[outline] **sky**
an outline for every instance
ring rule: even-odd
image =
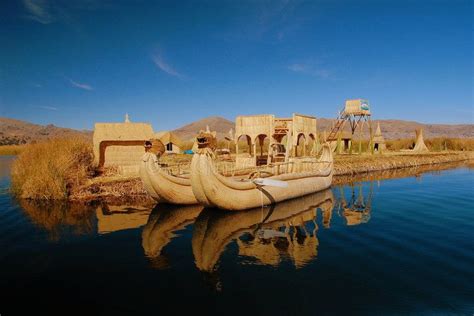
[[[328,118],[334,118],[346,99],[364,98],[369,100],[374,119],[400,119],[431,123],[473,123],[473,1],[406,1],[402,0],[346,1],[245,0],[241,1],[173,1],[23,0],[19,1],[0,1],[0,116],[79,129],[93,129],[94,122],[120,122],[128,112],[132,122],[150,122],[156,130],[169,130],[208,116],[221,116],[233,121],[237,115],[268,114],[284,117],[299,113]]]

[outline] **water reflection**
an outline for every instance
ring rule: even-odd
[[[79,203],[70,203],[57,201],[55,202],[41,202],[22,199],[18,201],[23,210],[33,223],[38,227],[47,231],[50,241],[58,241],[64,236],[72,233],[74,235],[85,235],[94,233],[97,230],[96,219],[89,206]]]
[[[137,228],[145,225],[151,212],[150,208],[146,206],[136,205],[110,205],[103,203],[97,207],[96,211],[97,225],[97,230],[99,234],[103,234],[128,229]]]
[[[290,259],[296,268],[302,267],[315,258],[317,254],[318,240],[316,234],[318,227],[316,223],[317,208],[321,209],[323,216],[328,224],[334,201],[332,190],[327,190],[318,193],[305,196],[300,198],[279,203],[270,207],[261,208],[238,212],[225,212],[220,210],[206,209],[199,216],[194,226],[192,241],[192,247],[196,265],[201,271],[212,272],[216,270],[219,259],[228,244],[235,240],[239,250],[239,255],[251,258],[247,263],[277,266],[286,258]]]
[[[344,217],[348,226],[358,225],[363,223],[367,223],[370,219],[372,205],[373,191],[373,180],[369,184],[369,190],[368,194],[364,195],[362,182],[357,184],[352,183],[345,187],[347,192],[349,190],[348,198],[346,198],[346,192],[344,191],[344,187],[340,186],[333,189],[339,193],[335,209],[338,215]]]
[[[124,230],[137,228],[145,225],[151,212],[150,207],[139,205],[116,205],[104,203],[91,204],[56,201],[41,202],[32,200],[20,199],[17,201],[28,218],[39,228],[47,232],[49,240],[56,241],[72,236],[103,234]]]
[[[172,239],[179,236],[175,232],[183,229],[190,224],[192,224],[203,208],[203,207],[199,205],[183,206],[167,204],[158,204],[152,211],[142,232],[142,246],[146,255],[151,261],[153,267],[159,269],[167,268],[169,265],[169,261],[162,251],[165,246],[170,243]]]

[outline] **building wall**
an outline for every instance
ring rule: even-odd
[[[142,123],[96,123],[93,136],[93,143],[95,164],[99,162],[100,149],[99,149],[101,141],[140,140],[148,140],[153,138],[154,134],[153,130],[150,124]],[[107,155],[107,151],[106,149],[105,162],[110,158]],[[123,150],[130,150],[130,148]],[[143,153],[143,146],[142,148],[141,147]]]
[[[138,165],[145,152],[143,146],[108,146],[105,151],[105,155],[106,159],[105,160],[104,167],[117,166],[123,166]]]

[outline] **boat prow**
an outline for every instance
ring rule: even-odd
[[[167,172],[158,163],[157,157],[152,153],[146,152],[143,157],[140,166],[140,177],[148,193],[156,200],[160,202],[165,202],[173,204],[182,204],[186,205],[197,204],[198,202],[193,193],[189,176],[183,175],[177,176]]]

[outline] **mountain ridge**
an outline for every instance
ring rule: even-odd
[[[3,117],[0,117],[0,145],[21,144],[53,138],[78,136],[91,139],[93,131],[87,130],[77,130],[69,128],[59,127],[51,124],[45,125],[36,124],[25,121]],[[383,136],[387,139],[414,138],[416,128],[423,128],[425,138],[441,137],[460,138],[474,138],[474,124],[428,124],[411,121],[391,119],[372,120],[374,132],[378,122],[380,123]],[[210,116],[187,124],[172,131],[185,141],[192,140],[200,130],[205,130],[208,125],[211,131],[216,131],[218,139],[222,139],[229,134],[230,129],[236,130],[234,122],[219,116]],[[317,118],[317,127],[319,132],[329,131],[334,120],[325,118]],[[365,126],[365,138],[368,134],[368,128]],[[350,130],[347,123],[344,130]],[[358,131],[354,137],[358,138]]]
[[[69,128],[59,127],[52,124],[44,125],[36,124],[21,120],[3,117],[0,117],[0,145],[17,145],[54,138],[67,137],[81,137],[92,138],[92,132],[87,130],[82,130],[82,131]]]
[[[392,119],[372,120],[373,131],[374,133],[378,123],[380,123],[382,134],[387,139],[414,138],[416,128],[422,128],[424,133],[425,138],[439,137],[462,138],[474,138],[474,124],[428,124],[411,121]],[[228,133],[231,128],[235,131],[235,126],[234,122],[218,116],[214,116],[198,120],[174,130],[177,135],[184,140],[191,140],[200,129],[205,129],[207,124],[211,131],[216,131],[219,140],[228,135]],[[321,118],[317,118],[317,128],[319,132],[329,131],[335,119]],[[368,136],[368,127],[364,126],[364,135]],[[346,124],[344,130],[349,132],[349,124]],[[358,138],[358,131],[354,137]]]

